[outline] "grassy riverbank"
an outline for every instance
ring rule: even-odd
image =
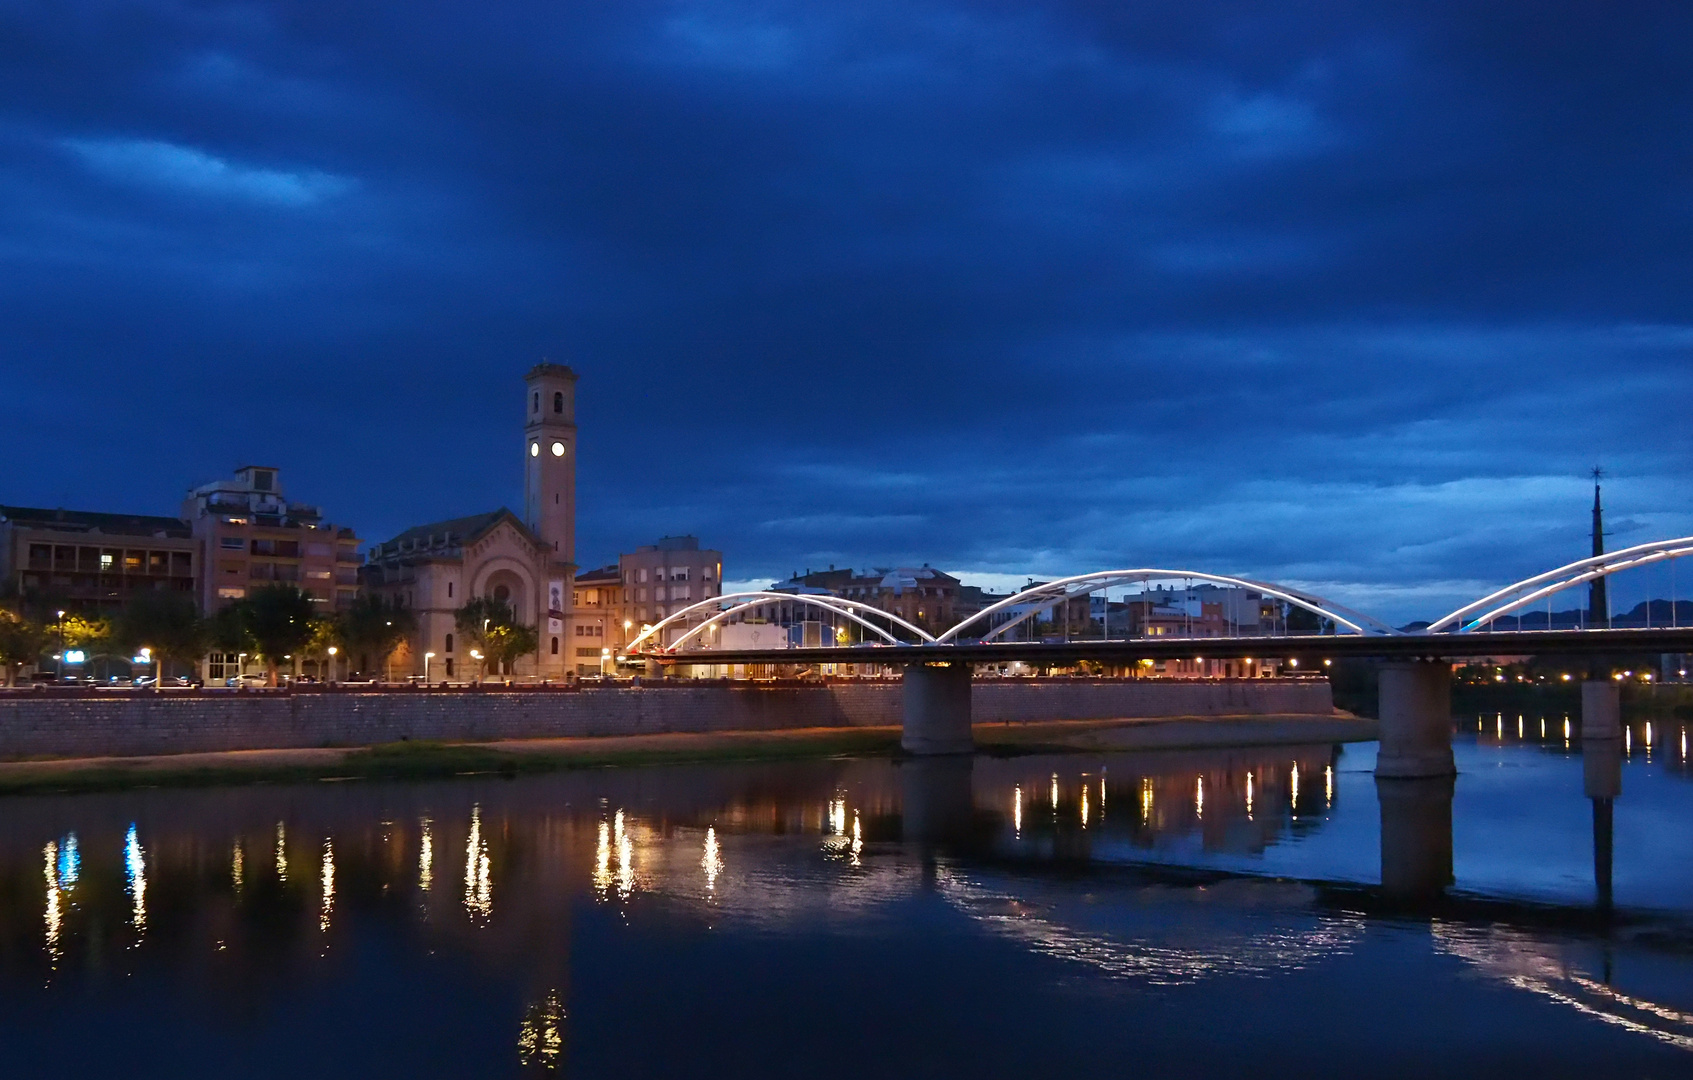
[[[266,783],[434,779],[465,775],[521,776],[570,769],[855,757],[901,757],[899,727],[874,727],[526,740],[479,743],[400,742],[367,747],[260,750],[137,757],[44,760],[0,763],[0,794]],[[1350,717],[1318,716],[1253,716],[977,725],[975,732],[978,752],[994,756],[1357,741],[1375,738],[1375,723]]]

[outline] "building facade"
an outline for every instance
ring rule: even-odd
[[[354,529],[327,523],[318,507],[288,501],[282,489],[277,468],[267,466],[241,466],[232,478],[192,488],[181,507],[181,516],[199,542],[204,569],[198,584],[200,609],[209,613],[246,596],[250,590],[274,583],[293,584],[309,596],[315,608],[327,615],[351,605],[357,594],[359,565],[362,561]]]
[[[722,595],[722,552],[700,547],[696,536],[666,537],[620,556],[617,564],[583,572],[576,577],[574,593],[577,617],[572,634],[572,660],[579,674],[588,674],[611,669],[609,658],[621,654],[628,641],[648,626],[692,604]]]
[[[203,576],[202,544],[187,522],[169,517],[0,506],[0,584],[35,608],[37,617],[47,617],[51,610],[64,610],[88,617],[111,617],[137,590],[168,589],[198,597]]]
[[[517,622],[537,628],[538,652],[514,662],[516,676],[559,680],[576,671],[571,643],[575,507],[576,428],[574,415],[576,374],[566,366],[543,362],[525,375],[522,455],[525,501],[523,518],[506,508],[415,526],[370,549],[362,578],[367,590],[409,607],[417,617],[418,630],[389,662],[395,674],[427,675],[432,679],[478,678],[486,671],[456,626],[456,612],[473,599],[487,597],[510,606]]]

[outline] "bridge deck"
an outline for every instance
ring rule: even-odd
[[[678,653],[649,652],[632,654],[629,659],[651,659],[667,664],[801,664],[846,663],[899,665],[932,662],[1068,664],[1083,660],[1130,664],[1146,659],[1298,658],[1302,663],[1340,658],[1413,659],[1455,659],[1512,655],[1582,655],[1636,653],[1693,653],[1693,628],[1475,632],[1469,634],[1273,636],[1220,638],[1153,637],[1124,640],[1053,642],[1003,642],[932,645],[829,646],[780,650],[691,650]]]

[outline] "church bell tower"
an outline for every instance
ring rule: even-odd
[[[541,362],[526,374],[525,475],[525,523],[551,550],[551,563],[574,564],[575,485],[577,428],[574,422],[574,395],[577,376],[569,366]]]

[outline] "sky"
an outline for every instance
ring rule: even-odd
[[[0,0],[0,503],[173,513],[186,489],[252,462],[279,466],[286,491],[374,542],[421,522],[521,504],[523,371],[544,358],[579,371],[578,562],[595,566],[660,535],[691,533],[724,552],[728,578],[767,581],[806,568],[931,564],[987,585],[1119,567],[1190,568],[1295,584],[1395,621],[1434,616],[1495,586],[1585,555],[1593,464],[1604,464],[1612,546],[1693,532],[1687,418],[1693,392],[1693,8],[1681,3],[1035,2],[744,2],[265,3]]]

